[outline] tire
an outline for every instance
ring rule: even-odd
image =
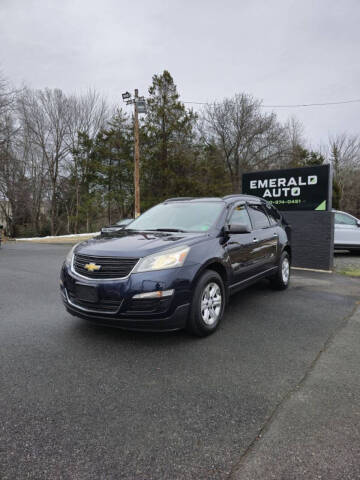
[[[284,251],[281,256],[279,262],[277,271],[275,275],[269,278],[271,286],[276,289],[281,290],[288,288],[290,279],[290,258],[288,252]]]
[[[218,327],[222,319],[225,307],[225,288],[222,279],[218,273],[212,270],[206,270],[199,278],[195,288],[189,317],[187,325],[187,331],[193,335],[203,337],[214,333]],[[209,306],[209,299],[211,302]]]

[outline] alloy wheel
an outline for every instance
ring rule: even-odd
[[[285,284],[287,284],[289,280],[290,270],[290,265],[289,261],[287,257],[286,256],[283,260],[281,268],[282,270],[282,279]]]
[[[218,320],[220,316],[222,305],[222,295],[220,287],[217,283],[213,282],[209,282],[205,287],[202,294],[201,299],[201,315],[203,320],[206,325],[211,326],[215,324]]]

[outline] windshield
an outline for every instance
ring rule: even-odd
[[[217,202],[171,202],[173,203],[160,204],[147,211],[131,223],[127,228],[131,230],[149,230],[172,231],[199,232],[206,232],[214,225],[220,213],[224,207],[223,203]]]

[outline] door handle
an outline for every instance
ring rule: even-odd
[[[278,237],[278,234],[277,233],[273,233],[274,238],[275,237]]]
[[[254,236],[253,241],[254,243],[258,241],[259,240],[255,237]]]

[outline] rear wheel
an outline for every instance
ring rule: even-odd
[[[290,258],[288,252],[284,251],[281,256],[279,261],[277,273],[269,278],[271,286],[279,290],[283,290],[287,288],[289,284],[290,278]]]
[[[214,332],[217,328],[222,318],[225,306],[225,290],[223,282],[220,276],[217,272],[211,270],[207,270],[200,277],[195,288],[190,315],[188,320],[187,329],[191,334],[199,336],[207,336]]]

